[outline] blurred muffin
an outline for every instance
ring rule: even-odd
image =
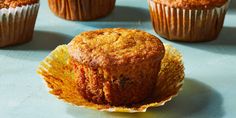
[[[30,41],[31,40],[33,35],[36,18],[38,13],[39,5],[39,0],[0,0],[0,47],[3,47],[11,45],[18,44]]]
[[[180,41],[192,42],[207,41],[216,39],[222,29],[226,12],[227,12],[229,0],[174,0],[148,0],[152,22],[155,30],[159,35],[166,38],[166,39]]]
[[[165,52],[164,46],[160,40],[154,36],[145,32],[138,30],[133,30],[118,28],[112,29],[104,29],[82,33],[73,39],[68,45],[68,49],[71,56],[70,62],[75,72],[75,76],[77,84],[78,89],[82,96],[89,101],[100,104],[108,104],[116,106],[123,105],[130,105],[141,101],[148,97],[152,93],[153,89],[156,84],[156,79],[158,75],[160,68],[160,64]]]
[[[48,3],[51,10],[54,14],[62,18],[69,20],[82,20],[80,21],[92,20],[98,18],[103,17],[109,14],[114,9],[115,3],[116,0],[48,0]]]

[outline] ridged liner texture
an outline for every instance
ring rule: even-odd
[[[35,3],[35,4],[23,6],[22,7],[10,8],[4,8],[0,9],[0,47],[3,47],[11,45],[23,43],[32,40],[33,32],[34,32],[34,28],[38,12],[40,4],[39,3]]]
[[[71,57],[68,52],[67,45],[61,45],[56,48],[52,53],[41,62],[37,70],[37,73],[40,74],[47,84],[50,89],[50,93],[67,102],[77,106],[82,107],[93,109],[101,111],[116,112],[127,112],[131,113],[136,112],[144,112],[150,107],[156,107],[164,105],[168,101],[169,101],[178,94],[183,84],[184,76],[184,67],[182,57],[178,50],[169,45],[165,45],[166,52],[164,57],[161,63],[161,69],[157,78],[157,83],[154,91],[150,97],[143,101],[139,103],[135,104],[131,106],[122,106],[118,107],[107,104],[103,105],[101,104],[97,104],[90,102],[83,98],[80,92],[76,89],[76,85],[74,73],[73,68],[69,63]]]
[[[112,12],[113,8],[114,10],[116,0],[48,0],[48,3],[51,10],[54,14],[62,18],[69,20],[78,20],[83,21],[92,20],[98,18],[103,17],[107,15]]]
[[[188,42],[195,42],[208,41],[213,40],[217,38],[223,26],[226,12],[227,12],[229,1],[221,7],[217,7],[212,9],[188,9],[174,8],[167,6],[163,4],[159,4],[152,0],[148,0],[150,13],[152,21],[153,26],[156,33],[165,38],[169,40],[183,41]]]

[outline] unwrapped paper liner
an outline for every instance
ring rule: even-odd
[[[31,40],[33,35],[35,23],[37,17],[38,11],[40,4],[38,3],[34,3],[36,4],[29,5],[13,8],[4,8],[0,9],[0,47],[22,43],[26,42]]]
[[[230,0],[228,0],[225,4],[220,7],[218,7],[210,9],[190,9],[178,8],[170,7],[164,4],[160,4],[156,2],[154,1],[156,0],[148,0],[151,18],[154,29],[159,35],[165,38],[170,40],[174,40],[192,42],[207,41],[216,39],[220,32],[222,28],[224,23],[225,15],[227,11]]]
[[[77,106],[84,107],[101,111],[116,112],[144,112],[150,107],[156,107],[164,105],[166,102],[171,100],[175,96],[176,96],[181,89],[183,83],[184,77],[184,68],[181,55],[176,49],[169,45],[165,45],[166,52],[163,60],[162,61],[161,68],[157,82],[155,90],[151,96],[142,102],[128,107],[124,106],[118,107],[107,105],[101,105],[90,102],[84,99],[76,88],[76,84],[74,80],[74,75],[72,67],[67,63],[70,58],[67,47],[67,45],[61,45],[56,48],[52,53],[41,62],[37,71],[43,78],[47,84],[50,89],[50,93],[56,95],[58,98]]]

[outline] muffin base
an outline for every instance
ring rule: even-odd
[[[84,107],[101,111],[116,112],[144,112],[150,107],[156,107],[164,105],[166,102],[171,100],[175,96],[176,96],[181,89],[183,83],[184,77],[184,68],[181,55],[176,49],[169,45],[165,45],[166,52],[164,57],[161,63],[161,69],[159,75],[157,79],[157,83],[151,96],[141,102],[128,106],[112,106],[108,104],[102,105],[87,101],[81,94],[77,89],[76,85],[77,86],[74,73],[73,68],[69,63],[70,56],[68,52],[67,45],[63,45],[56,48],[49,56],[45,58],[45,60],[41,62],[37,71],[43,78],[47,84],[50,89],[50,93],[67,102],[80,107]]]
[[[4,8],[0,10],[0,47],[3,47],[18,44],[24,43],[29,41],[33,39],[32,38],[34,30],[35,23],[37,16],[39,7],[39,3],[35,3],[37,4],[22,6],[23,7],[10,8],[8,9]]]
[[[55,15],[60,17],[64,19],[71,20],[78,20],[83,21],[92,20],[103,17],[107,15],[112,12],[113,8],[114,10],[116,0],[48,0],[48,3],[51,10]]]
[[[133,104],[141,101],[148,97],[152,92],[155,85],[157,76],[160,69],[160,65],[161,59],[160,61],[156,60],[155,61],[151,60],[147,60],[140,63],[122,66],[117,66],[107,69],[100,67],[97,68],[84,65],[81,64],[74,59],[71,58],[70,63],[73,67],[77,84],[77,87],[83,97],[89,101],[100,104],[108,104],[116,106]]]
[[[152,0],[148,0],[151,17],[153,26],[156,33],[165,38],[169,40],[181,41],[190,42],[197,42],[208,41],[213,40],[217,38],[223,26],[225,15],[227,11],[228,7],[228,2],[224,5],[222,7],[211,9],[202,10],[200,9],[192,10],[188,9],[174,8],[161,4],[159,4]]]

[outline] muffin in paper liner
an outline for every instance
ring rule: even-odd
[[[152,21],[153,26],[156,33],[165,38],[169,40],[181,41],[190,42],[195,42],[208,41],[213,40],[217,38],[222,28],[224,23],[225,15],[227,11],[230,0],[228,0],[225,4],[220,7],[216,7],[207,9],[190,9],[180,8],[170,7],[166,5],[155,2],[155,0],[148,0],[150,13]]]
[[[112,12],[113,8],[114,10],[116,0],[48,0],[48,3],[51,10],[54,14],[62,18],[69,20],[78,20],[83,21],[92,20],[98,18],[103,17],[107,15]]]
[[[38,3],[34,3],[36,4],[21,6],[22,7],[10,8],[4,8],[0,9],[0,47],[4,47],[6,46],[18,44],[27,42],[31,40],[32,40],[33,32],[34,32],[34,28],[40,4]]]
[[[107,105],[97,104],[90,102],[83,98],[79,92],[76,88],[76,85],[73,70],[71,66],[68,62],[71,57],[68,52],[67,45],[61,45],[56,48],[52,53],[41,62],[36,73],[40,74],[47,84],[50,89],[50,93],[67,102],[77,106],[82,107],[93,109],[101,111],[116,112],[144,112],[150,107],[156,107],[164,105],[165,103],[169,101],[178,94],[181,89],[183,83],[184,77],[184,67],[181,54],[178,50],[173,47],[169,45],[165,45],[166,52],[161,64],[161,69],[159,73],[158,80],[154,91],[150,97],[140,103],[129,106],[122,106],[118,107]]]

